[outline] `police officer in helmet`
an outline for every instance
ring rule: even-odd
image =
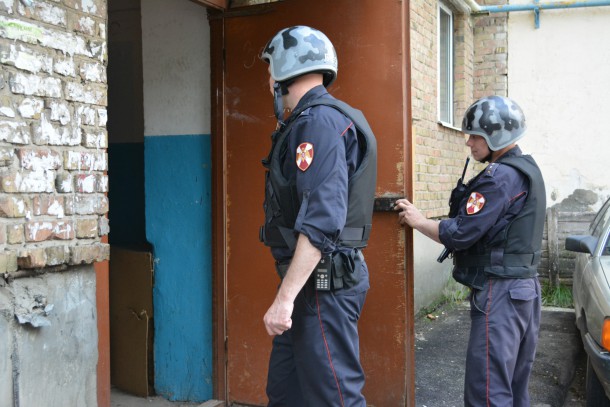
[[[541,302],[540,285],[537,276],[546,208],[546,196],[543,178],[537,164],[530,155],[524,155],[516,143],[524,135],[526,124],[522,110],[513,100],[499,96],[481,98],[468,108],[462,122],[462,131],[469,136],[466,144],[475,160],[489,163],[487,167],[461,188],[454,190],[450,204],[454,216],[440,221],[425,218],[412,203],[405,199],[396,201],[400,223],[408,225],[446,247],[453,255],[453,278],[470,288],[471,328],[467,352],[464,395],[465,406],[504,406],[529,407],[528,382],[534,360],[539,331]]]
[[[333,45],[322,32],[308,26],[296,26],[280,30],[264,48],[261,58],[269,64],[270,84],[278,126],[272,137],[271,151],[263,163],[266,169],[265,202],[265,224],[261,227],[260,238],[270,248],[281,283],[274,300],[263,318],[266,330],[273,338],[266,390],[270,406],[335,406],[366,407],[363,391],[364,376],[359,357],[358,322],[369,286],[368,269],[361,250],[366,246],[370,233],[376,177],[376,145],[374,136],[362,113],[331,96],[326,89],[337,77],[337,58]],[[285,109],[291,113],[285,118]]]

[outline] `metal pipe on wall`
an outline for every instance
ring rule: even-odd
[[[525,11],[534,11],[535,15],[535,25],[538,29],[540,24],[539,19],[540,11],[548,9],[567,9],[572,8],[595,7],[610,6],[610,0],[587,0],[577,1],[569,0],[550,2],[540,2],[536,0],[530,4],[511,4],[499,5],[481,6],[474,0],[464,0],[466,4],[470,7],[472,14],[500,13],[504,12]]]
[[[513,4],[489,6],[479,6],[479,12],[487,12],[491,13],[498,12],[525,11],[532,11],[548,9],[559,9],[572,8],[591,7],[610,6],[610,0],[573,1],[569,1],[546,2],[536,2],[532,4],[523,4],[513,5]]]

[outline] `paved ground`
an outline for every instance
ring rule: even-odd
[[[465,354],[470,323],[468,304],[444,306],[431,314],[436,319],[421,318],[415,322],[416,347],[416,407],[458,407],[463,406],[462,396]],[[544,308],[542,313],[541,330],[537,355],[530,383],[530,391],[532,407],[585,407],[584,390],[585,360],[579,334],[574,324],[574,310]],[[152,398],[140,398],[127,395],[113,388],[111,407],[220,407],[217,402],[195,403],[172,403],[158,397]],[[401,407],[399,406],[375,406],[379,407]]]
[[[470,324],[468,304],[443,307],[430,315],[436,319],[421,318],[416,323],[416,407],[457,407],[463,405],[463,384],[465,355]],[[583,385],[584,369],[582,365],[584,359],[579,334],[575,326],[573,310],[544,308],[542,313],[541,328],[536,359],[530,383],[530,394],[532,407],[584,407],[584,389]]]

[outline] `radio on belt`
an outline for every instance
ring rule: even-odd
[[[326,256],[328,257],[323,257],[317,265],[315,271],[315,285],[317,290],[322,291],[330,291],[330,282],[331,278],[330,274],[331,264],[331,256]]]

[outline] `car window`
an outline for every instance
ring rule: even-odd
[[[610,199],[606,201],[606,202],[600,210],[594,219],[591,223],[590,228],[590,234],[599,239],[604,231],[604,228],[607,222],[610,217]]]

